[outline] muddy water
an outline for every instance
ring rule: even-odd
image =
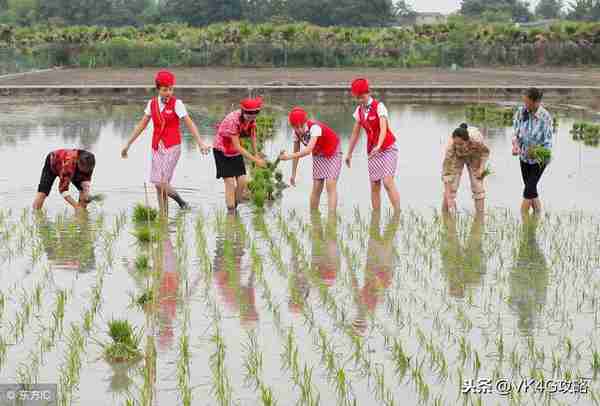
[[[541,184],[548,215],[534,222],[515,216],[522,190],[518,163],[510,154],[510,129],[486,129],[494,174],[487,181],[490,212],[484,219],[472,218],[468,186],[459,193],[459,205],[464,211],[457,220],[443,219],[436,212],[441,196],[440,172],[442,149],[451,130],[465,119],[462,105],[389,105],[393,130],[399,137],[400,162],[397,179],[404,209],[399,217],[371,215],[364,143],[358,145],[352,169],[344,168],[340,182],[340,208],[337,219],[310,215],[307,209],[311,175],[310,159],[301,163],[298,187],[285,190],[283,199],[261,213],[243,205],[238,216],[225,216],[223,186],[214,179],[214,160],[201,155],[187,137],[174,183],[194,209],[184,213],[171,208],[169,223],[160,241],[148,247],[136,243],[130,216],[134,203],[155,200],[151,190],[144,187],[150,169],[150,133],[146,133],[131,150],[128,161],[118,155],[144,105],[142,100],[126,104],[108,99],[34,105],[17,101],[4,105],[0,125],[0,179],[2,290],[5,300],[0,333],[7,346],[0,372],[3,381],[61,382],[69,373],[67,358],[74,325],[85,337],[78,383],[71,388],[75,405],[124,404],[127,399],[142,400],[144,387],[152,387],[154,405],[180,405],[185,381],[194,405],[261,404],[261,390],[271,390],[278,404],[333,404],[406,404],[509,403],[497,393],[460,395],[465,379],[511,378],[517,385],[521,376],[566,379],[594,376],[593,362],[597,339],[600,234],[599,201],[600,150],[573,143],[568,131],[576,115],[562,117],[556,138],[554,159]],[[48,199],[44,216],[34,216],[22,211],[32,203],[45,154],[60,147],[83,147],[97,154],[93,188],[107,199],[91,207],[87,216],[76,217],[67,210],[56,190]],[[102,344],[108,342],[106,323],[113,318],[126,318],[141,330],[143,351],[149,339],[157,347],[156,374],[150,385],[144,383],[144,361],[130,368],[102,360]],[[187,105],[205,135],[232,104],[225,98],[208,105],[192,99]],[[343,135],[345,148],[351,128],[351,106],[331,107],[315,104],[308,107]],[[283,114],[291,100],[274,100],[272,109],[281,116],[275,137],[265,145],[267,156],[292,146]],[[63,327],[50,339],[58,292],[67,292]],[[153,285],[158,295],[155,305],[144,311],[131,301]],[[257,380],[248,373],[254,338],[263,363]],[[136,270],[135,261],[139,255],[148,255],[157,274],[154,279]],[[551,399],[564,404],[591,404],[590,396],[566,393]],[[188,337],[191,353],[189,372],[181,372],[182,337]],[[85,329],[85,313],[94,309],[95,297],[101,298],[89,329]],[[515,398],[516,404],[536,404],[531,392]],[[224,367],[217,368],[218,341],[224,343]],[[587,392],[600,389],[594,379]],[[219,397],[219,385],[228,396]]]

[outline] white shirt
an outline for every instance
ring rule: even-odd
[[[175,111],[177,115],[180,119],[186,117],[188,114],[187,110],[183,102],[179,99],[177,99],[175,105]],[[150,117],[152,115],[151,112],[151,104],[152,100],[150,100],[147,105],[145,111],[145,115]],[[165,107],[165,104],[163,104],[159,96],[159,111],[163,111]]]
[[[388,111],[386,107],[383,102],[379,102],[377,109],[377,113],[379,117],[383,117],[388,118]],[[360,121],[359,120],[359,113],[361,106],[358,106],[353,114],[353,116],[356,122]],[[370,97],[368,102],[368,106],[372,105],[373,99],[374,98]]]

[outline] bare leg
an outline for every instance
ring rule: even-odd
[[[242,175],[244,176],[237,177],[236,180],[236,192],[235,190],[237,204],[243,201],[248,199],[247,189],[248,179],[246,175]]]
[[[521,207],[521,211],[523,215],[528,215],[532,206],[531,200],[529,199],[523,199]]]
[[[389,176],[383,179],[383,183],[387,193],[390,201],[393,207],[395,212],[400,212],[400,197],[399,192],[395,183],[393,177]]]
[[[371,182],[371,191],[372,209],[377,211],[381,209],[381,181],[374,181],[376,182]]]
[[[482,215],[484,213],[485,207],[485,199],[475,199],[475,204],[476,212],[478,215]]]
[[[38,210],[42,209],[44,203],[47,196],[45,193],[39,192],[37,193],[32,206],[34,210]]]
[[[156,185],[158,204],[159,202],[159,208],[161,216],[167,216],[168,214],[168,197],[167,192],[168,184],[164,183],[160,183],[162,184]]]
[[[338,197],[337,194],[337,179],[328,179],[325,181],[327,190],[328,202],[328,216],[332,217],[336,213]]]
[[[541,214],[542,208],[542,204],[540,199],[538,198],[536,198],[531,200],[531,203],[535,214]]]
[[[233,210],[237,207],[236,194],[236,180],[232,176],[228,178],[224,178],[226,204],[229,210]]]
[[[324,180],[313,180],[313,186],[310,199],[310,207],[312,211],[318,210],[319,208],[320,199],[324,186]]]

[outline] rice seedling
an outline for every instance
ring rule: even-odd
[[[531,147],[528,152],[528,156],[532,159],[536,161],[539,165],[543,166],[549,163],[551,159],[552,154],[550,149],[544,147],[539,145]]]
[[[135,269],[140,272],[144,273],[148,271],[150,267],[150,260],[148,256],[144,254],[141,254],[136,257],[135,262]]]
[[[78,385],[80,380],[80,373],[82,365],[81,354],[84,350],[85,346],[85,340],[79,329],[76,325],[72,324],[68,339],[68,347],[65,361],[60,371],[59,388],[59,405],[70,405],[73,399],[73,392]]]
[[[271,201],[281,196],[281,191],[287,187],[283,181],[283,175],[281,172],[275,171],[273,163],[273,169],[265,168],[264,169],[258,168],[253,169],[252,174],[252,179],[248,184],[248,188],[250,192],[252,201],[257,207],[262,208],[266,201]]]
[[[146,245],[152,242],[158,241],[160,237],[160,230],[156,226],[148,225],[143,225],[136,227],[134,235],[140,244]]]
[[[139,225],[147,224],[155,222],[158,218],[158,210],[155,209],[148,206],[145,206],[139,203],[134,207],[133,214],[133,220],[134,224]]]
[[[138,296],[132,298],[132,304],[140,308],[145,311],[150,311],[153,304],[157,302],[154,295],[154,291],[152,288],[148,288]]]
[[[190,354],[189,339],[187,333],[185,333],[180,337],[179,348],[179,357],[177,365],[177,373],[178,387],[181,401],[183,405],[188,406],[192,405],[192,392],[189,386],[190,362]]]
[[[139,360],[143,357],[139,347],[141,340],[141,333],[136,331],[127,320],[110,320],[108,323],[108,333],[112,340],[113,341],[104,345],[104,356],[107,361],[112,363],[129,362],[134,362]]]
[[[226,349],[224,341],[218,326],[217,325],[211,339],[211,341],[215,348],[214,352],[210,355],[210,367],[212,374],[212,392],[220,406],[228,406],[233,404],[233,391],[228,374],[225,368],[225,357]]]

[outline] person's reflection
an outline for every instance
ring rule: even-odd
[[[517,314],[519,330],[525,334],[530,334],[535,325],[536,316],[540,311],[545,302],[549,278],[549,272],[544,254],[538,244],[536,236],[539,219],[536,215],[524,215],[519,245],[515,265],[511,271],[509,280],[510,286],[510,298],[509,303]]]
[[[237,214],[233,213],[227,213],[224,230],[220,230],[216,240],[216,249],[214,263],[214,282],[227,308],[234,313],[239,312],[241,324],[246,328],[253,328],[258,320],[255,297],[255,276],[252,270],[249,275],[243,275],[242,260],[245,253],[245,245],[243,227]],[[247,276],[244,283],[243,276]]]
[[[394,247],[395,238],[399,228],[400,220],[399,213],[392,216],[384,230],[381,234],[381,215],[380,211],[373,211],[369,232],[369,239],[367,251],[367,260],[363,284],[361,288],[355,270],[351,269],[351,273],[354,298],[357,308],[356,316],[352,323],[355,334],[364,335],[368,326],[368,318],[375,313],[379,304],[383,301],[386,290],[391,286],[393,279],[393,272],[396,257]]]
[[[174,329],[173,325],[177,314],[178,294],[180,278],[177,269],[177,261],[173,246],[167,230],[162,235],[155,262],[157,265],[160,276],[160,281],[158,301],[159,309],[159,318],[160,322],[159,329],[159,345],[162,350],[170,348],[174,340]]]
[[[463,248],[457,230],[456,217],[451,215],[443,215],[443,227],[440,245],[441,249],[442,273],[446,276],[448,285],[449,294],[456,298],[464,298],[466,290],[470,287],[478,286],[482,282],[482,278],[486,271],[487,264],[483,250],[482,238],[484,225],[484,219],[483,215],[476,215],[473,221],[468,238]]]
[[[94,229],[86,212],[81,212],[71,216],[58,215],[54,221],[49,220],[45,213],[41,212],[36,214],[36,220],[37,230],[49,262],[51,270],[70,270],[84,273],[92,271],[95,267],[95,234]]]
[[[312,230],[311,234],[312,240],[312,259],[311,266],[312,272],[316,274],[325,286],[330,287],[334,285],[341,265],[341,261],[339,247],[337,237],[337,218],[333,215],[328,215],[326,228],[323,227],[321,216],[319,212],[312,212],[311,219]]]
[[[290,312],[297,315],[301,313],[304,309],[305,304],[308,299],[310,292],[310,283],[299,259],[296,255],[292,255],[290,259],[290,276],[289,280],[290,290],[290,296],[288,301],[288,305]]]

